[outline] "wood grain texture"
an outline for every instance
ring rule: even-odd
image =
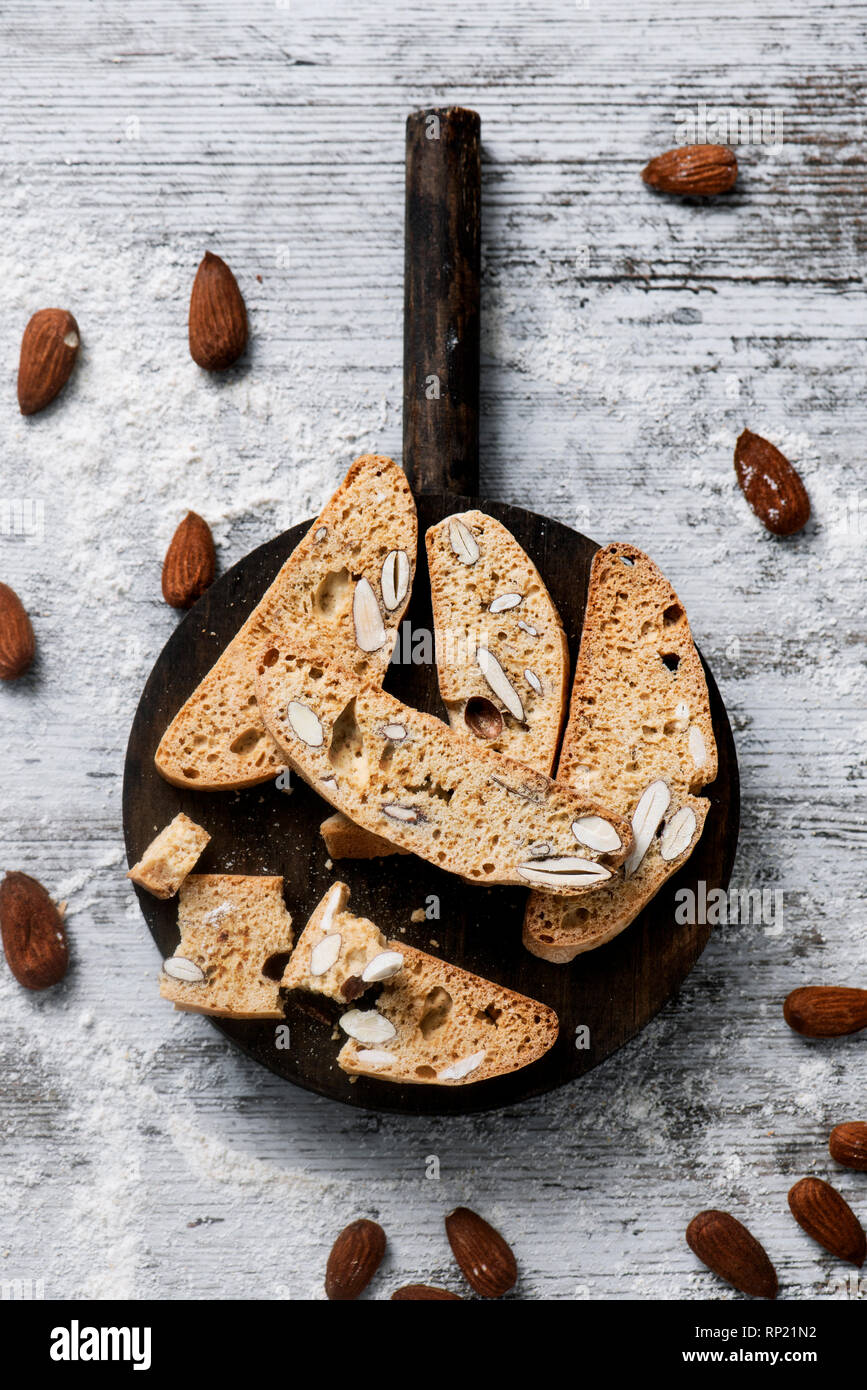
[[[805,1174],[829,1177],[864,1220],[863,1174],[833,1172],[826,1141],[832,1125],[862,1116],[864,1038],[805,1041],[783,1025],[781,1001],[797,984],[865,984],[865,484],[863,9],[847,0],[831,9],[628,0],[581,9],[563,0],[420,10],[417,6],[191,3],[91,7],[15,0],[4,8],[4,198],[0,213],[5,399],[0,573],[31,612],[40,656],[22,683],[0,692],[2,864],[34,874],[68,904],[72,970],[59,991],[34,1001],[0,968],[0,1277],[43,1279],[46,1295],[320,1297],[328,1248],[342,1224],[367,1215],[385,1225],[390,1247],[370,1298],[418,1278],[460,1291],[442,1226],[444,1212],[466,1203],[504,1232],[519,1258],[518,1298],[734,1298],[692,1256],[682,1235],[697,1210],[726,1207],[760,1238],[779,1270],[782,1299],[855,1297],[860,1289],[791,1222],[785,1194]],[[600,542],[626,538],[649,552],[678,589],[732,717],[742,773],[743,827],[732,886],[783,894],[779,914],[720,925],[680,994],[632,1044],[578,1083],[500,1113],[429,1120],[358,1113],[291,1089],[239,1055],[201,1020],[175,1017],[156,1000],[155,954],[124,872],[119,799],[124,749],[140,688],[178,619],[159,598],[159,566],[174,529],[190,506],[213,525],[221,569],[315,511],[367,447],[401,456],[404,118],[423,105],[469,105],[483,117],[481,493],[555,517]],[[783,110],[783,147],[742,146],[734,192],[707,207],[651,194],[638,175],[649,157],[677,143],[677,112],[700,104]],[[232,264],[251,314],[249,361],[218,383],[203,380],[186,351],[186,312],[194,270],[208,247]],[[736,487],[732,448],[744,426],[768,437],[800,468],[814,509],[806,532],[783,542],[763,534]],[[83,336],[78,365],[62,397],[31,422],[14,417],[19,336],[35,308],[60,303],[74,312]]]

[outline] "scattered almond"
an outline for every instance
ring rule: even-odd
[[[810,1037],[831,1037],[851,1034],[867,1027],[867,989],[829,986],[801,987],[791,992],[783,1004],[784,1019],[795,1032]]]
[[[422,1284],[410,1284],[397,1289],[391,1296],[391,1301],[463,1301],[460,1296],[444,1288]]]
[[[162,591],[166,602],[176,608],[189,608],[212,583],[215,572],[215,550],[212,534],[208,525],[197,513],[190,511],[178,527],[165,556],[162,574]]]
[[[330,1253],[326,1269],[325,1288],[328,1299],[336,1301],[349,1301],[357,1298],[373,1277],[383,1257],[386,1246],[385,1232],[379,1224],[368,1219],[360,1219],[349,1224],[338,1236]]]
[[[24,415],[31,415],[43,409],[58,395],[68,380],[76,360],[80,342],[78,326],[74,317],[68,311],[56,308],[47,308],[36,312],[26,326],[21,345],[17,388],[20,411]]]
[[[709,196],[728,191],[735,183],[738,172],[737,158],[729,147],[710,144],[684,146],[670,150],[650,161],[643,170],[641,177],[645,183],[661,192],[695,196]]]
[[[847,1167],[867,1172],[867,1122],[849,1122],[838,1125],[832,1130],[829,1140],[829,1152],[836,1162]]]
[[[53,986],[63,978],[68,968],[68,948],[62,915],[46,891],[38,881],[23,873],[13,871],[7,873],[0,886],[0,930],[6,959],[16,980],[27,989],[40,990]]]
[[[787,458],[769,441],[745,429],[738,438],[735,448],[734,461],[738,482],[752,510],[768,530],[777,535],[789,535],[801,530],[811,516],[810,502],[802,480]]]
[[[35,640],[30,620],[16,593],[6,584],[0,583],[0,679],[10,681],[17,679],[31,666],[35,654]]]
[[[446,1217],[445,1222],[447,1236],[456,1260],[463,1274],[475,1291],[485,1297],[500,1298],[513,1287],[517,1279],[517,1264],[512,1250],[498,1231],[471,1209],[459,1206]]]
[[[809,1177],[801,1180],[790,1189],[788,1196],[789,1207],[796,1221],[808,1235],[832,1254],[859,1267],[863,1264],[867,1250],[867,1237],[858,1219],[840,1194],[830,1184],[819,1178]]]
[[[696,1255],[709,1269],[741,1292],[749,1296],[773,1299],[777,1296],[778,1282],[775,1270],[762,1246],[741,1222],[726,1212],[709,1209],[694,1217],[687,1228],[686,1239],[689,1246]]]
[[[249,337],[245,304],[236,280],[229,266],[218,256],[207,251],[198,268],[191,295],[188,320],[190,353],[197,365],[209,371],[222,371],[232,365],[244,352]]]

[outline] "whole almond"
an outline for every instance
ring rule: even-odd
[[[447,1236],[456,1260],[463,1274],[475,1291],[485,1297],[500,1298],[513,1287],[517,1279],[517,1264],[512,1250],[498,1231],[471,1209],[459,1206],[446,1217],[445,1222]]]
[[[735,183],[738,171],[737,159],[733,151],[726,146],[704,144],[685,146],[670,150],[650,161],[641,173],[644,183],[662,192],[695,196],[709,196],[728,191]]]
[[[325,1285],[327,1297],[335,1301],[349,1301],[357,1298],[373,1277],[383,1257],[386,1246],[385,1232],[379,1224],[368,1219],[359,1219],[347,1226],[338,1236],[333,1246],[327,1263]]]
[[[17,679],[31,666],[35,654],[35,641],[31,622],[17,594],[6,584],[0,582],[0,679],[10,681]]]
[[[859,1267],[863,1264],[867,1250],[867,1237],[858,1219],[840,1194],[830,1184],[819,1178],[809,1177],[801,1180],[790,1189],[788,1196],[789,1207],[796,1221],[808,1235],[832,1254]]]
[[[229,266],[219,257],[207,252],[199,265],[191,293],[188,324],[190,353],[200,367],[210,371],[222,371],[232,365],[243,353],[247,344],[248,330],[245,304],[236,280]]]
[[[76,320],[68,311],[56,308],[48,308],[35,312],[25,329],[21,345],[17,386],[19,406],[22,414],[31,415],[43,409],[59,394],[69,378],[75,363],[80,343],[80,336]]]
[[[850,1168],[867,1172],[867,1122],[848,1122],[836,1126],[832,1131],[829,1140],[829,1152],[836,1162]]]
[[[791,992],[783,1004],[784,1019],[795,1032],[810,1037],[833,1037],[855,1033],[867,1027],[867,989],[829,986],[801,987]]]
[[[787,458],[770,441],[745,429],[738,438],[734,454],[735,470],[739,484],[752,510],[767,529],[777,535],[791,535],[804,527],[811,514],[810,501],[802,480]]]
[[[162,591],[166,602],[176,608],[189,608],[213,582],[216,562],[213,538],[209,527],[202,517],[191,511],[178,526],[167,551],[162,570]]]
[[[691,1220],[686,1232],[687,1243],[699,1259],[716,1274],[741,1292],[750,1296],[773,1299],[777,1297],[778,1283],[776,1272],[764,1249],[743,1224],[727,1212],[710,1209],[700,1213]]]
[[[31,990],[42,990],[59,982],[66,973],[68,965],[68,947],[61,913],[40,883],[24,873],[13,871],[7,873],[0,886],[0,928],[5,955],[11,971],[20,984]]]
[[[463,1301],[460,1296],[444,1288],[422,1284],[410,1284],[397,1289],[391,1296],[391,1301]]]

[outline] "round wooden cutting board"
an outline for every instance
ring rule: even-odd
[[[410,855],[367,861],[339,861],[330,870],[318,827],[332,809],[294,775],[291,795],[269,782],[243,792],[205,793],[173,787],[156,772],[153,755],[168,722],[218,657],[307,529],[309,521],[258,548],[218,580],[178,626],[157,661],[140,700],[127,751],[123,799],[126,846],[131,865],[158,831],[182,810],[206,828],[213,837],[196,871],[281,875],[297,938],[317,902],[337,876],[351,885],[351,910],[373,919],[385,933],[553,1006],[561,1020],[558,1043],[542,1060],[512,1075],[464,1087],[399,1086],[374,1078],[349,1079],[335,1064],[340,1043],[332,1038],[338,1010],[294,995],[286,1002],[289,1050],[277,1048],[277,1024],[209,1020],[253,1059],[305,1089],[358,1106],[407,1113],[465,1113],[503,1106],[561,1085],[592,1069],[638,1032],[675,993],[707,943],[709,926],[675,924],[675,894],[704,881],[707,892],[728,885],[738,839],[739,805],[737,761],[729,722],[711,673],[706,670],[719,757],[718,779],[706,792],[713,804],[697,850],[630,927],[612,942],[563,966],[546,963],[525,951],[520,937],[527,890],[473,887]],[[406,619],[414,629],[431,627],[424,530],[452,512],[478,506],[504,523],[534,560],[549,588],[565,626],[574,670],[595,543],[564,525],[507,505],[444,493],[418,496],[420,548],[412,601]],[[407,703],[444,718],[433,665],[391,665],[385,687]],[[177,899],[161,901],[138,889],[144,916],[163,958],[178,944]],[[411,913],[433,897],[439,900],[439,919],[412,924]],[[168,1012],[171,1005],[159,1000],[154,957],[154,1007]],[[589,1047],[576,1047],[576,1029],[589,1029]]]

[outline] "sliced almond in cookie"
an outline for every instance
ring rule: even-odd
[[[609,822],[598,816],[585,816],[572,823],[572,831],[579,843],[600,852],[613,852],[621,848],[621,842],[619,834]]]
[[[386,609],[391,612],[401,604],[406,597],[409,589],[411,574],[409,559],[404,550],[391,550],[383,564],[381,575],[381,592]]]
[[[479,546],[475,537],[463,521],[455,516],[448,521],[448,531],[450,544],[454,553],[464,565],[474,565],[478,559],[480,554]]]
[[[372,587],[368,580],[363,577],[356,583],[353,600],[353,618],[357,645],[363,652],[370,653],[377,651],[385,644],[387,634],[378,602]]]
[[[508,611],[520,605],[523,600],[523,595],[519,593],[506,593],[499,596],[492,601],[489,606],[489,611],[493,614],[498,614],[502,612]]]
[[[689,807],[681,807],[666,824],[660,840],[660,855],[664,861],[669,862],[679,857],[691,844],[697,828],[695,812]]]
[[[498,659],[487,647],[479,646],[476,652],[476,661],[493,693],[498,697],[512,716],[520,722],[524,722],[524,709],[521,699],[511,683]]]
[[[553,892],[561,892],[578,885],[587,886],[604,881],[612,877],[611,871],[601,864],[575,856],[557,856],[544,859],[536,859],[517,866],[517,873],[529,882]]]
[[[400,951],[386,950],[374,957],[364,968],[361,974],[362,980],[366,983],[380,982],[390,978],[396,974],[403,968],[404,958]]]
[[[173,979],[187,983],[198,984],[205,980],[204,971],[194,962],[181,956],[175,956],[164,960],[163,965],[164,974]]]
[[[340,933],[331,933],[317,942],[310,952],[310,972],[314,977],[326,974],[335,964],[341,954],[342,937]]]
[[[353,1009],[342,1015],[339,1021],[341,1027],[349,1036],[357,1041],[368,1044],[382,1043],[388,1041],[396,1036],[396,1030],[393,1024],[374,1009],[368,1010]]]
[[[287,710],[287,719],[294,732],[300,739],[311,747],[320,747],[324,740],[324,735],[322,725],[315,713],[308,705],[298,701],[290,701]]]
[[[650,784],[642,795],[632,819],[634,846],[624,865],[624,872],[627,877],[635,871],[643,859],[669,806],[671,799],[670,790],[666,782],[657,779]]]

